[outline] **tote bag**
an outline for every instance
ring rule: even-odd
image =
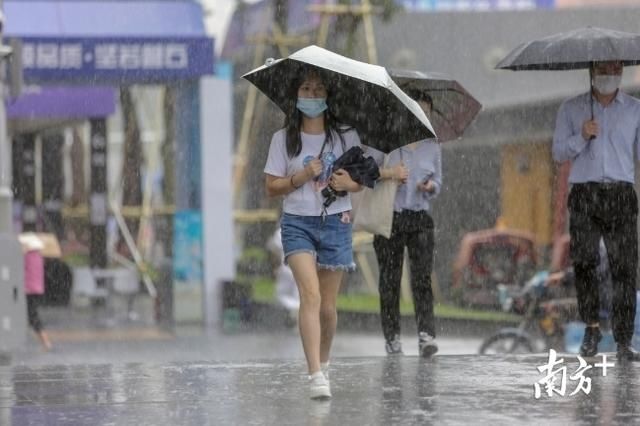
[[[378,181],[373,189],[369,188],[364,188],[361,192],[351,194],[352,199],[354,222],[353,220],[353,231],[363,231],[389,238],[391,233],[394,211],[394,205],[398,184],[394,179],[385,179]],[[385,156],[384,167],[387,166],[388,156]]]

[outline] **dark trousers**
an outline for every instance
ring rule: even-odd
[[[623,183],[600,184],[596,183],[575,184],[571,190],[568,201],[570,216],[570,249],[575,271],[578,308],[582,320],[587,324],[599,322],[599,276],[598,272],[599,256],[599,239],[603,238],[607,250],[612,280],[612,327],[614,338],[618,344],[630,344],[633,335],[636,304],[636,278],[638,262],[638,235],[637,225],[638,203],[635,191],[631,184]]]
[[[26,295],[27,311],[29,324],[34,331],[38,333],[42,330],[42,323],[38,313],[38,306],[40,297],[35,295]]]
[[[389,239],[378,235],[374,237],[374,247],[379,267],[379,286],[382,328],[385,339],[388,341],[400,334],[400,297],[402,270],[402,264],[404,256],[404,248],[408,247],[411,286],[418,332],[426,332],[435,338],[435,325],[433,307],[433,296],[431,284],[431,274],[433,263],[434,237],[434,222],[427,212],[423,211],[417,212],[405,211],[394,214],[392,232]]]

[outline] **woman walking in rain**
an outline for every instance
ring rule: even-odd
[[[434,222],[429,213],[431,203],[439,194],[442,183],[441,158],[441,146],[435,139],[425,139],[402,147],[389,153],[388,168],[381,170],[381,179],[397,179],[399,183],[394,204],[394,215],[390,239],[380,235],[374,236],[374,247],[379,267],[379,286],[382,328],[385,341],[385,349],[388,354],[402,354],[400,335],[400,293],[404,248],[408,248],[410,271],[410,279],[419,339],[419,354],[424,357],[429,357],[436,353],[438,349],[435,339],[435,327],[431,281],[431,274],[433,263],[434,237]],[[430,96],[424,92],[416,91],[408,94],[417,101],[428,117],[431,113],[433,102]],[[378,154],[377,162],[381,166],[383,158]]]
[[[265,168],[267,194],[272,197],[284,196],[281,226],[285,260],[292,269],[300,295],[299,328],[308,368],[310,398],[315,399],[331,398],[328,369],[331,346],[337,323],[336,299],[344,271],[356,269],[352,257],[352,233],[350,217],[351,204],[349,196],[340,197],[325,209],[320,191],[328,185],[337,191],[357,192],[362,188],[343,170],[332,172],[332,163],[351,147],[361,145],[356,130],[341,126],[327,108],[331,101],[331,93],[317,72],[307,68],[292,82],[284,127],[273,135]]]
[[[44,350],[48,351],[52,349],[52,344],[44,328],[38,312],[38,300],[45,293],[44,270],[44,259],[41,252],[44,248],[43,244],[36,236],[23,234],[19,237],[22,246],[24,261],[24,279],[27,308],[28,323],[35,333],[43,346]]]

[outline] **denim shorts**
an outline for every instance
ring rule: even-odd
[[[318,269],[349,271],[355,270],[355,265],[353,261],[352,242],[352,224],[342,222],[342,213],[324,216],[301,216],[284,213],[281,220],[282,241],[285,259],[287,261],[288,256],[298,253],[309,253],[315,256]]]

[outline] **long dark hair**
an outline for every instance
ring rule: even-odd
[[[289,158],[293,158],[299,155],[302,149],[301,131],[303,114],[296,107],[298,96],[298,89],[310,75],[317,75],[324,83],[326,79],[318,69],[307,67],[309,68],[302,68],[295,78],[291,82],[288,92],[288,96],[289,102],[287,106],[286,116],[283,127],[286,132],[286,147]],[[333,134],[337,134],[341,142],[343,151],[346,151],[346,145],[342,134],[351,129],[340,124],[334,115],[328,107],[324,113],[325,141],[323,145],[323,149],[329,143],[329,150],[333,149],[334,145]],[[332,95],[331,91],[327,86],[327,104],[331,106]]]

